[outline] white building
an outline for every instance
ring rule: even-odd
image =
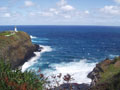
[[[17,27],[15,27],[14,30],[15,32],[19,32],[17,30]]]

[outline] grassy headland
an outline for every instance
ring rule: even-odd
[[[30,36],[26,33],[22,31],[14,32],[16,31],[3,31],[5,32],[1,32],[0,35],[0,58],[1,58],[6,61],[9,61],[11,64],[13,68],[17,67],[25,62],[25,60],[26,60],[32,57],[33,55],[34,57],[34,53],[33,52],[38,50],[39,49],[39,45],[36,45],[32,44]]]

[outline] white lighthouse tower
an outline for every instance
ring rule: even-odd
[[[18,32],[17,29],[17,27],[15,25],[14,31],[17,32]]]

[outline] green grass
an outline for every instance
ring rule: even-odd
[[[112,65],[109,66],[107,70],[106,69],[104,73],[99,73],[101,74],[101,78],[100,82],[103,82],[109,79],[109,78],[113,78],[112,77],[120,72],[120,67],[118,68],[114,67],[113,63]]]
[[[44,80],[43,78],[36,75],[32,72],[26,72],[22,73],[21,70],[15,69],[17,70],[12,70],[10,64],[6,63],[6,65],[3,60],[0,60],[0,90],[43,90],[43,86],[45,81]]]
[[[18,41],[22,38],[25,38],[21,36],[21,33],[24,34],[21,32],[20,31],[12,35],[11,34],[10,36],[11,32],[9,31],[4,31],[6,32],[1,32],[0,35],[0,49],[5,47],[5,48],[9,45]],[[9,37],[5,36],[6,35],[10,35]]]
[[[120,90],[120,67],[119,63],[117,63],[117,65],[116,67],[116,62],[118,62],[120,61],[120,57],[117,57],[113,60],[112,60],[111,64],[106,66],[101,67],[104,68],[104,72],[100,72],[100,79],[96,84],[96,86],[93,86],[92,89],[89,90]]]
[[[119,72],[120,74],[120,66],[116,67],[115,66],[115,62],[120,61],[120,57],[116,57],[113,61],[113,63],[112,63],[107,67],[108,68],[103,71],[105,72],[100,72],[100,74],[101,78],[99,82],[100,82],[100,83],[108,80],[109,82],[109,79],[113,77],[113,76],[118,74]]]
[[[9,31],[4,31],[6,32],[2,32],[1,31],[0,36],[10,35],[12,33]]]

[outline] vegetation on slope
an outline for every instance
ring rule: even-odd
[[[5,32],[1,32],[0,35],[1,36],[10,35],[12,33],[9,31],[3,31]]]
[[[34,56],[34,52],[39,50],[39,48],[40,50],[39,45],[36,45],[31,42],[31,38],[30,37],[26,32],[20,31],[16,32],[12,31],[3,31],[5,32],[1,32],[0,35],[0,58],[1,58],[6,61],[9,61],[13,69],[14,68],[15,68],[21,65],[27,60],[33,56]]]
[[[106,60],[99,64],[99,68],[101,68],[102,72],[99,72],[100,77],[96,83],[97,84],[90,89],[91,90],[120,90],[120,57],[117,57],[113,60]]]
[[[108,64],[104,65],[101,65],[101,67],[103,71],[104,72],[100,72],[100,75],[101,77],[99,82],[103,82],[110,79],[111,78],[115,75],[118,75],[116,74],[120,73],[120,57],[116,57],[113,61],[111,59],[110,64],[106,65]]]
[[[6,65],[3,60],[0,60],[0,90],[43,90],[44,81],[43,77],[38,76],[36,75],[32,72],[26,72],[22,73],[20,70],[16,69],[17,70],[12,70],[10,64],[6,63]]]

